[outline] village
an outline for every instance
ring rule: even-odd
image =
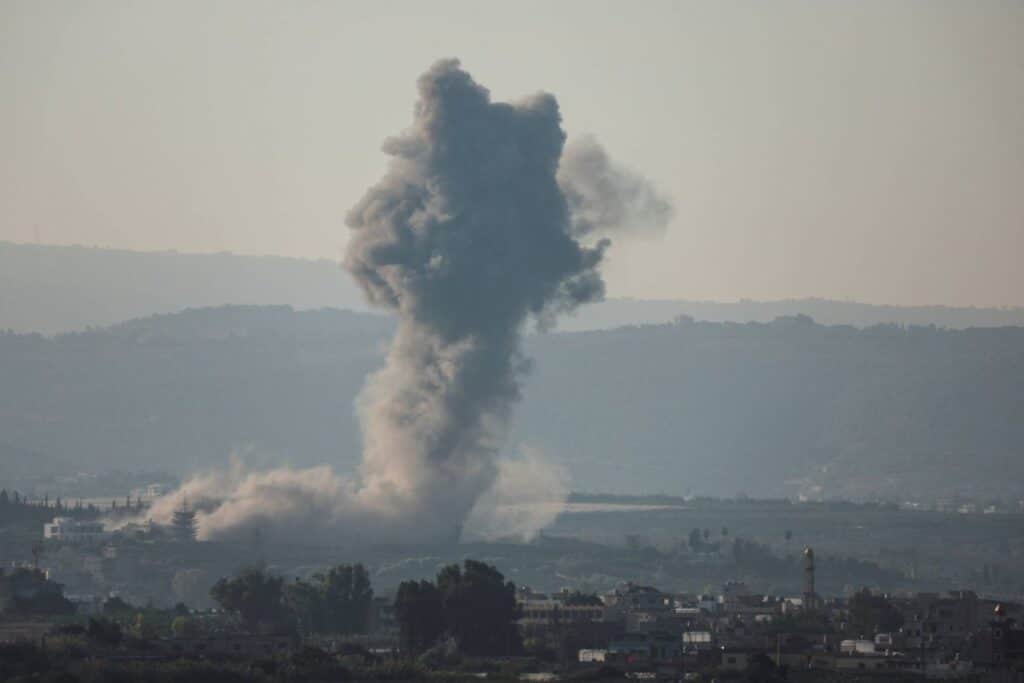
[[[240,571],[222,562],[224,576],[210,590],[197,569],[179,568],[170,580],[173,595],[159,604],[146,596],[146,552],[174,555],[185,565],[215,551],[217,544],[196,542],[196,512],[183,505],[169,526],[127,521],[115,531],[72,511],[45,524],[33,561],[17,563],[0,576],[0,640],[6,648],[30,647],[103,659],[142,655],[154,662],[200,661],[224,666],[316,656],[361,667],[410,666],[458,677],[481,665],[488,675],[548,679],[585,676],[709,680],[716,676],[753,676],[758,680],[798,680],[818,673],[947,679],[1020,671],[1024,664],[1024,608],[1017,602],[967,590],[936,592],[883,592],[864,587],[846,596],[821,595],[814,549],[805,546],[798,561],[800,592],[774,595],[757,592],[741,580],[727,580],[717,589],[694,594],[626,581],[608,590],[587,592],[576,587],[545,591],[509,582],[492,566],[467,559],[465,572],[483,572],[497,593],[469,592],[469,605],[425,627],[423,604],[445,610],[445,568],[428,595],[417,591],[430,582],[410,580],[376,595],[364,565],[340,565],[309,579],[278,577],[255,561]],[[503,640],[473,644],[464,635],[476,629],[507,633]],[[242,586],[254,596],[249,603],[232,598],[232,586]],[[487,596],[496,595],[501,614],[488,613]],[[96,590],[104,584],[121,576],[120,590]],[[121,510],[132,511],[130,499]]]

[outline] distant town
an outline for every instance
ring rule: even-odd
[[[641,535],[629,534],[614,546],[548,533],[528,542],[465,543],[446,548],[300,548],[265,542],[257,529],[243,542],[198,541],[197,511],[183,501],[168,525],[148,520],[149,502],[166,493],[167,484],[150,484],[104,503],[27,498],[16,492],[0,491],[0,522],[7,554],[0,582],[0,673],[4,679],[53,671],[83,672],[86,661],[126,675],[166,676],[184,665],[213,681],[236,674],[281,681],[281,671],[334,673],[324,680],[488,677],[503,680],[598,680],[624,677],[680,680],[861,680],[856,676],[991,680],[1024,669],[1024,608],[999,564],[985,564],[978,584],[969,589],[917,590],[911,572],[854,558],[818,557],[814,547],[793,542],[794,531],[786,529],[779,554],[762,541],[737,537],[727,528],[695,528],[682,534],[678,547],[663,550]],[[696,500],[575,494],[567,506],[599,511],[574,514],[623,516],[749,507],[828,508],[834,515],[876,509],[890,515],[921,515],[920,506]],[[1019,510],[966,501],[936,505],[931,514],[1020,520]],[[597,564],[605,575],[572,576],[573,565]],[[705,585],[682,591],[687,577]],[[791,588],[769,593],[766,584]]]

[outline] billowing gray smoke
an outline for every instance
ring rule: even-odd
[[[452,60],[437,64],[420,79],[414,127],[384,145],[393,158],[389,172],[351,212],[347,221],[354,232],[345,262],[372,302],[397,311],[399,323],[386,368],[370,379],[362,410],[365,443],[363,477],[366,488],[394,496],[440,526],[435,532],[458,535],[461,521],[496,477],[495,461],[524,364],[520,351],[520,332],[529,315],[539,316],[552,309],[566,309],[603,296],[603,283],[596,270],[606,243],[584,248],[571,234],[568,206],[556,178],[564,141],[557,104],[551,95],[536,95],[517,104],[496,103]]]
[[[636,233],[659,233],[664,229],[672,215],[672,207],[668,200],[661,195],[646,178],[613,162],[592,136],[586,136],[569,143],[563,153],[558,174],[558,180],[570,208],[573,235],[606,234],[627,227]]]
[[[399,324],[383,369],[371,376],[357,404],[365,443],[359,484],[342,481],[324,470],[305,476],[291,472],[204,479],[217,482],[215,494],[193,484],[192,500],[215,501],[201,519],[203,536],[215,536],[258,519],[288,528],[323,529],[347,538],[350,524],[393,540],[456,539],[481,496],[497,488],[498,457],[526,363],[521,351],[521,335],[530,320],[551,321],[554,315],[603,296],[604,285],[597,268],[610,241],[582,242],[586,234],[602,235],[634,222],[662,228],[670,215],[668,206],[643,179],[614,165],[591,138],[563,157],[564,135],[555,98],[542,93],[512,104],[496,102],[453,60],[439,62],[420,78],[413,126],[383,144],[391,159],[388,172],[351,211],[346,221],[353,231],[344,263],[372,303],[395,312]]]

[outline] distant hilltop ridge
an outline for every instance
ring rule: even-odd
[[[1024,308],[925,306],[882,305],[814,298],[767,301],[742,300],[734,302],[672,300],[644,300],[619,298],[586,307],[580,315],[559,325],[565,331],[608,329],[621,326],[668,322],[683,316],[706,322],[771,322],[777,319],[804,315],[823,325],[851,325],[857,327],[868,327],[881,324],[928,325],[952,329],[985,327],[1024,326]]]
[[[368,311],[361,293],[336,261],[241,255],[227,253],[193,254],[172,251],[144,252],[93,247],[0,243],[0,329],[51,334],[108,326],[139,317],[177,312],[185,309],[227,305],[287,305],[299,310],[330,308]],[[815,298],[775,301],[740,300],[736,302],[614,299],[586,306],[558,323],[559,331],[584,331],[672,321],[682,315],[709,322],[768,322],[782,316],[807,315],[820,324],[863,327],[888,323],[935,326],[956,329],[975,327],[1024,326],[1024,308],[877,305]]]
[[[524,446],[537,449],[566,468],[573,490],[636,495],[659,491],[674,495],[871,500],[1021,500],[1024,496],[1024,420],[1024,326],[954,330],[925,326],[823,326],[804,316],[786,316],[769,323],[679,322],[527,337],[523,348],[534,367],[522,384],[523,400],[511,423],[509,455]],[[226,466],[234,454],[254,470],[331,464],[343,473],[358,472],[361,439],[353,404],[368,376],[382,366],[383,343],[393,334],[392,317],[332,309],[299,312],[289,307],[231,306],[152,316],[84,333],[52,337],[0,334],[0,471],[10,478],[42,477],[67,471],[162,470],[177,478]]]

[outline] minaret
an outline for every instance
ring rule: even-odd
[[[817,597],[815,591],[815,576],[814,553],[812,548],[808,546],[803,550],[804,593],[803,597],[804,609],[809,610],[817,609]]]

